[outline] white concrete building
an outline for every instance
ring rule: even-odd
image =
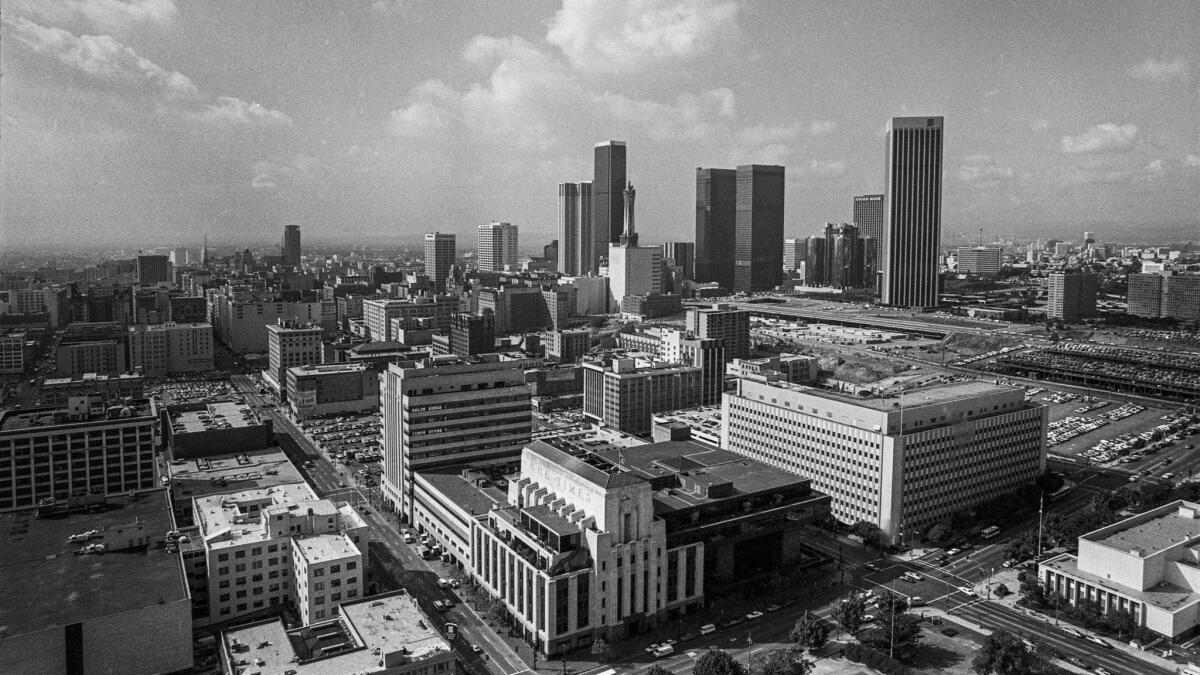
[[[128,343],[128,365],[130,369],[141,369],[142,374],[148,377],[163,377],[171,375],[212,371],[214,367],[213,329],[210,323],[180,323],[169,322],[156,325],[137,325],[129,328]]]
[[[477,227],[476,245],[477,255],[476,263],[479,270],[500,272],[511,269],[516,269],[518,256],[518,227],[510,223],[506,223],[494,221],[488,224],[482,224]]]
[[[1200,628],[1200,504],[1179,500],[1082,535],[1078,539],[1077,555],[1065,553],[1039,564],[1038,578],[1047,594],[1058,593],[1073,605],[1085,600],[1098,603],[1104,613],[1119,611],[1130,613],[1138,624],[1174,640],[1192,637]]]
[[[322,358],[322,330],[318,325],[307,322],[286,321],[279,321],[266,327],[268,342],[268,369],[263,373],[265,382],[282,398],[287,394],[287,370],[292,367],[321,364]]]
[[[626,296],[643,295],[662,292],[662,248],[631,246],[614,244],[609,247],[608,254],[609,312],[620,311],[621,304]]]
[[[877,525],[890,541],[909,540],[960,510],[972,507],[1035,480],[1045,470],[1047,407],[1025,401],[1023,388],[968,381],[905,392],[902,397],[858,398],[780,381],[768,382],[741,378],[735,391],[724,393],[722,447],[812,479],[814,488],[833,496],[832,514],[847,525],[863,520]]]

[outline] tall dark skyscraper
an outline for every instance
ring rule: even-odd
[[[783,272],[785,170],[781,165],[742,165],[737,168],[736,189],[736,230],[734,288],[736,292],[753,292],[770,290],[782,283]]]
[[[286,225],[284,231],[281,250],[282,264],[286,266],[299,266],[301,258],[301,237],[300,228],[296,225]]]
[[[736,233],[736,215],[737,171],[733,169],[697,168],[696,182],[695,280],[699,282],[717,282],[722,288],[732,289],[734,284]]]
[[[594,152],[594,179],[592,185],[592,226],[597,234],[606,233],[608,243],[619,243],[624,225],[624,193],[627,175],[626,144],[622,141],[608,141],[596,144]]]
[[[850,224],[827,223],[825,229],[825,259],[824,268],[826,285],[837,288],[849,288],[858,287],[863,284],[863,242],[858,236],[857,228]]]
[[[607,232],[602,239],[599,250],[593,236],[592,219],[592,186],[590,182],[579,183],[560,183],[559,188],[559,246],[558,251],[559,271],[568,276],[581,276],[597,270],[599,258],[604,254],[597,252],[607,249]]]
[[[865,272],[864,285],[870,287],[875,285],[874,275],[878,270],[879,262],[882,258],[883,239],[886,220],[884,213],[884,195],[879,194],[857,196],[853,197],[853,223],[858,229],[859,237],[872,247],[864,252]]]
[[[938,300],[943,124],[943,117],[897,117],[889,121],[886,131],[886,163],[884,209],[886,220],[883,248],[881,302],[889,306],[922,308],[935,306]]]
[[[168,282],[172,280],[172,267],[169,257],[165,255],[143,255],[139,253],[136,259],[136,267],[138,283],[144,285],[152,285],[162,282]]]

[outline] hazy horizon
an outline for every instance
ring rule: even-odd
[[[883,125],[893,115],[945,116],[943,239],[1018,237],[1052,228],[1043,238],[1077,239],[1088,228],[1104,240],[1179,240],[1200,229],[1200,43],[1200,15],[1193,4],[956,2],[757,4],[729,0],[541,1],[510,7],[483,3],[467,13],[449,3],[401,2],[320,3],[3,0],[0,94],[0,247],[99,245],[190,246],[278,241],[284,224],[299,224],[307,241],[405,245],[431,230],[454,232],[469,243],[478,224],[500,219],[520,226],[523,250],[556,238],[557,183],[591,179],[592,145],[611,138],[629,143],[629,176],[638,189],[638,224],[645,241],[693,239],[696,167],[764,163],[787,167],[786,233],[790,237],[815,235],[824,221],[850,221],[852,196],[883,191]]]

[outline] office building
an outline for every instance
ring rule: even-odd
[[[863,242],[858,236],[858,231],[855,226],[848,224],[827,223],[824,232],[825,237],[824,258],[825,285],[837,288],[853,288],[862,286],[864,269]]]
[[[156,487],[155,455],[159,417],[154,399],[134,401],[127,405],[107,406],[99,397],[81,397],[70,398],[65,408],[48,407],[14,411],[0,411],[0,512],[39,508],[51,513],[103,499],[104,495]]]
[[[724,388],[726,362],[724,341],[716,338],[701,339],[686,331],[667,329],[662,332],[659,352],[664,361],[701,367],[701,384],[700,405],[719,405]]]
[[[281,249],[281,259],[284,266],[296,267],[300,265],[301,259],[301,235],[299,225],[286,225],[284,230]]]
[[[785,272],[790,273],[803,269],[806,261],[807,251],[807,239],[801,238],[789,238],[784,241],[783,265]]]
[[[147,377],[162,377],[210,371],[214,369],[214,353],[212,324],[206,323],[181,323],[170,322],[157,325],[141,325],[130,327],[127,340],[129,353],[127,363],[130,370],[138,370]]]
[[[194,498],[192,515],[201,539],[194,546],[202,548],[207,577],[209,620],[216,624],[261,613],[281,605],[292,605],[304,625],[336,616],[340,602],[364,596],[366,569],[367,525],[351,505],[318,498],[308,485],[301,482]]]
[[[974,247],[960,247],[956,249],[957,269],[959,273],[994,279],[999,276],[1002,258],[1002,249],[994,246],[978,246]]]
[[[73,675],[81,673],[119,673],[126,675],[190,672],[193,665],[192,607],[179,551],[162,543],[174,526],[166,490],[153,489],[109,499],[53,518],[9,517],[5,544],[0,547],[0,575],[4,580],[4,600],[0,604],[0,651],[3,655],[3,672],[16,674]]]
[[[382,492],[392,508],[411,520],[413,475],[416,470],[465,463],[482,466],[512,462],[532,434],[532,415],[529,386],[524,382],[525,361],[503,361],[496,353],[473,357],[444,356],[422,361],[393,363],[383,375],[380,394],[383,417],[382,441],[384,450]]]
[[[435,292],[440,293],[444,291],[446,281],[450,275],[451,267],[455,264],[456,256],[456,235],[448,233],[433,232],[424,234],[424,270],[433,285]]]
[[[750,313],[725,304],[715,304],[708,307],[691,307],[687,310],[685,329],[700,339],[716,339],[722,341],[724,348],[724,356],[726,360],[748,357],[750,350]]]
[[[599,249],[595,245],[592,224],[592,184],[588,182],[559,184],[559,227],[558,270],[564,275],[579,276],[597,272],[599,264],[599,258],[607,247],[607,238]]]
[[[210,292],[209,297],[210,316],[216,338],[236,354],[255,353],[265,353],[268,349],[268,326],[276,324],[279,320],[317,323],[332,331],[336,323],[336,302],[332,300],[291,301],[278,297],[265,298],[246,293]]]
[[[733,169],[697,168],[696,181],[695,278],[697,282],[714,282],[726,289],[733,289],[736,245],[737,183],[737,171]]]
[[[911,542],[954,514],[1014,490],[1035,480],[1045,470],[1047,413],[1044,405],[1025,402],[1024,388],[972,381],[934,386],[907,392],[900,397],[864,398],[775,381],[742,378],[724,397],[722,447],[813,480],[813,487],[832,496],[832,515],[850,526],[862,520],[878,526],[889,542]]]
[[[90,373],[78,378],[47,378],[42,382],[41,397],[46,406],[65,408],[71,397],[95,398],[95,402],[89,401],[89,405],[97,405],[110,406],[123,403],[125,399],[144,399],[144,377],[138,373],[125,373],[115,376],[102,375]]]
[[[591,222],[598,251],[594,255],[602,256],[608,245],[619,243],[624,223],[624,190],[627,184],[627,167],[626,144],[622,141],[611,140],[594,145],[594,175],[592,183],[592,215]]]
[[[323,353],[322,344],[322,331],[319,326],[303,322],[281,320],[266,327],[268,338],[268,368],[264,373],[264,379],[280,398],[286,397],[287,389],[287,369],[295,366],[320,365]]]
[[[1200,321],[1200,273],[1188,273],[1172,272],[1164,276],[1163,283],[1162,316],[1174,318],[1181,322],[1195,322]]]
[[[1099,286],[1097,277],[1093,273],[1077,270],[1051,271],[1047,285],[1047,318],[1058,319],[1070,322],[1096,316],[1096,303]]]
[[[664,242],[663,247],[663,257],[666,264],[677,266],[681,268],[683,273],[683,279],[689,280],[694,278],[695,243],[691,242]]]
[[[172,268],[169,257],[165,255],[143,255],[139,254],[136,259],[136,271],[138,284],[150,286],[161,283],[168,283],[172,281]]]
[[[522,450],[519,478],[508,482],[507,500],[472,521],[470,567],[483,592],[499,600],[515,621],[516,631],[546,657],[588,646],[597,638],[613,641],[669,625],[702,608],[709,590],[752,587],[780,567],[803,567],[814,559],[803,543],[805,525],[828,515],[828,497],[812,490],[807,481],[727,452],[687,442],[611,443],[586,433],[535,440]]]
[[[698,406],[703,396],[703,367],[623,357],[605,357],[599,360],[584,362],[584,416],[593,421],[629,434],[650,434],[653,413]]]
[[[824,236],[816,236],[807,238],[806,253],[803,278],[805,286],[825,286],[827,279],[826,260],[826,246],[827,242]]]
[[[485,310],[481,315],[475,315],[468,313],[459,313],[452,316],[449,331],[449,341],[450,353],[462,357],[466,357],[494,352],[496,331],[494,313]]]
[[[777,165],[741,165],[737,169],[735,230],[736,234],[735,251],[734,290],[741,293],[749,293],[772,290],[783,282],[783,263],[785,168]]]
[[[853,223],[858,229],[859,237],[865,242],[871,245],[869,249],[864,251],[864,257],[870,264],[866,279],[866,286],[875,287],[875,275],[883,255],[883,242],[886,226],[886,221],[884,209],[884,194],[858,195],[853,198]]]
[[[1128,275],[1127,306],[1127,311],[1130,315],[1149,318],[1157,318],[1161,316],[1164,278],[1162,274],[1154,273],[1138,273]]]
[[[369,339],[374,342],[390,342],[397,339],[392,330],[393,320],[399,319],[404,328],[413,328],[424,322],[428,328],[436,330],[449,327],[451,316],[459,311],[459,299],[451,295],[436,295],[434,296],[420,296],[406,300],[371,299],[362,301],[363,322],[367,329]],[[429,319],[422,323],[420,319]]]
[[[1196,565],[1200,540],[1200,503],[1178,500],[1078,536],[1076,554],[1062,553],[1038,565],[1038,580],[1047,594],[1054,593],[1062,596],[1072,605],[1088,602],[1097,604],[1102,614],[1123,612],[1132,616],[1136,625],[1149,629],[1171,640],[1182,641],[1194,635],[1200,625],[1200,574]]]
[[[178,324],[201,323],[209,322],[207,299],[202,296],[179,296],[173,295],[168,297],[168,320]]]
[[[518,227],[511,224],[493,221],[492,223],[479,225],[477,229],[476,250],[476,262],[478,270],[499,272],[516,269],[518,258]]]
[[[29,335],[24,331],[20,331],[3,328],[0,332],[0,374],[17,375],[24,373],[29,364],[27,360],[27,355],[30,351],[27,345]]]
[[[286,372],[287,404],[296,418],[320,417],[348,412],[377,411],[379,407],[379,389],[377,372],[367,368],[365,364],[338,363],[332,364],[299,366],[288,368]]]
[[[576,363],[590,350],[591,342],[590,331],[583,329],[581,330],[558,330],[552,331],[546,344],[546,356],[561,363]]]
[[[336,618],[289,629],[279,617],[224,630],[220,637],[220,654],[222,673],[240,672],[239,664],[253,662],[253,670],[261,675],[323,675],[331,673],[365,675],[452,675],[458,671],[456,654],[429,616],[422,611],[415,597],[403,590],[377,595],[339,604]]]
[[[618,243],[609,245],[608,258],[608,271],[610,298],[610,311],[621,311],[626,297],[662,294],[662,249],[654,247],[639,247],[635,219],[635,202],[636,192],[631,184],[624,192],[624,228]]]
[[[886,158],[884,207],[886,222],[883,245],[881,303],[895,307],[925,308],[937,306],[939,291],[943,117],[897,117],[889,120],[886,129]]]

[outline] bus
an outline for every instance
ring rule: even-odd
[[[985,528],[981,531],[980,536],[984,539],[990,539],[995,537],[999,535],[1000,531],[998,527],[993,525]]]
[[[458,625],[455,623],[449,622],[444,625],[444,633],[446,640],[452,643],[455,641],[458,635]]]

